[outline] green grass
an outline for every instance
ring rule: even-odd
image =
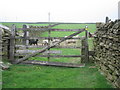
[[[49,26],[49,24],[28,24],[26,25],[38,26]],[[52,23],[51,25],[53,25]]]
[[[13,22],[9,23],[4,22],[4,23],[1,24],[8,26],[9,27],[10,27],[14,24],[15,24],[17,28],[22,28],[22,26],[26,23],[11,23]]]
[[[88,26],[88,30],[93,33],[96,29],[96,25],[95,24],[61,24],[52,28],[66,29],[78,29],[85,28],[86,25]]]
[[[80,68],[69,68],[59,67],[43,66],[21,65],[12,65],[10,69],[10,70],[3,71],[3,88],[112,88],[110,84],[108,84],[105,78],[98,72],[96,68],[88,68],[92,65],[87,65],[86,67]]]
[[[63,49],[59,48],[53,48],[49,50],[57,50],[63,52],[59,54],[56,54],[56,55],[79,55],[81,54],[80,51],[80,49],[73,49],[61,48]],[[50,58],[50,61],[56,62],[60,62],[73,63],[81,63],[81,59],[79,58],[71,58],[73,57],[67,58],[69,57],[65,58],[61,57],[63,58]],[[28,60],[34,60],[43,61],[47,61],[49,60],[45,57],[32,57]],[[54,53],[50,55],[55,55]]]
[[[62,24],[58,25],[52,28],[55,29],[80,29],[85,28],[86,25],[88,26],[88,31],[92,33],[94,33],[96,30],[96,25],[94,24],[93,24]],[[62,37],[67,36],[73,33],[76,33],[74,32],[69,31],[71,32],[66,32],[62,31],[64,32],[60,31],[53,31],[52,33],[51,31],[51,36],[54,37]],[[48,36],[48,32],[46,32],[42,34],[43,37],[47,37]],[[79,34],[80,36],[84,36],[85,35],[84,31],[83,33]]]
[[[48,26],[50,24],[32,24],[20,23],[14,23],[10,22],[12,23],[2,22],[4,23],[0,23],[1,24],[5,25],[9,27],[10,27],[14,24],[15,24],[17,28],[22,28],[24,24],[27,25],[40,26]]]
[[[2,72],[0,70],[0,89],[2,89],[2,83],[1,85],[2,81]]]

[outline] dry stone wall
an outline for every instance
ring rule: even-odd
[[[2,58],[2,60],[10,58],[9,57],[9,44],[10,38],[9,40],[10,34],[10,30],[5,28],[4,27],[5,26],[0,27],[0,52],[1,50],[0,55]]]
[[[97,24],[97,28],[96,35],[94,38],[94,44],[95,58],[95,62],[97,66],[98,66],[100,71],[106,76],[107,80],[109,80],[115,87],[119,87],[120,89],[120,20],[115,20],[117,21],[112,21],[108,23],[103,24],[101,23]]]

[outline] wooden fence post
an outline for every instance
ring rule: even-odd
[[[88,63],[89,59],[89,52],[88,39],[88,27],[86,25],[86,27],[85,30],[86,28],[85,33],[85,38],[82,40],[81,41],[82,46],[81,53],[82,57],[81,58],[82,63]],[[84,47],[84,48],[83,49],[83,47]]]
[[[49,28],[48,35],[48,47],[50,47],[50,39],[51,30]],[[50,54],[50,48],[48,50],[48,61],[50,61],[50,56],[49,58]],[[50,22],[49,25],[50,27]]]
[[[14,63],[15,59],[14,57],[15,55],[15,33],[16,27],[13,23],[11,30],[10,43],[10,48],[9,52],[10,56],[10,62],[13,63]]]
[[[82,47],[81,52],[81,56],[82,54],[81,58],[81,62],[84,63],[85,63],[85,39],[82,39],[81,42]]]
[[[85,62],[87,63],[89,60],[89,52],[88,39],[88,30],[86,28],[85,33]]]
[[[8,46],[7,47],[8,51],[7,55],[8,53],[8,61],[10,58],[10,50],[9,52],[10,48],[10,39],[8,39]]]
[[[25,39],[29,36],[29,32],[25,30],[24,29],[24,34],[23,45],[24,45],[28,46],[29,44],[29,40]],[[23,28],[26,29],[27,27],[27,25],[23,25]]]

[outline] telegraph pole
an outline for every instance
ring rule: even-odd
[[[48,21],[50,24],[50,11],[48,14]]]
[[[120,0],[118,3],[118,19],[120,19]]]

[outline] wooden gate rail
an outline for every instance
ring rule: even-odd
[[[69,58],[74,57],[81,57],[85,55],[47,55],[49,56],[45,55],[36,55],[36,57],[49,57],[47,56],[52,57],[66,57],[68,58],[71,57]],[[22,54],[18,55],[20,54],[15,54],[15,56],[23,56],[21,55],[25,56],[25,54],[20,55]]]
[[[63,39],[65,37],[27,37],[25,38],[21,36],[16,36],[15,39]],[[81,39],[81,40],[85,38],[83,37],[73,37],[69,39]]]
[[[16,48],[22,47],[23,48],[27,48],[25,47],[30,48],[45,48],[46,46],[39,45],[37,46],[33,46],[27,45],[29,46],[21,45],[15,45]],[[76,49],[79,48],[77,49],[86,48],[84,46],[57,46],[53,48],[72,48]]]
[[[59,62],[55,62],[41,61],[34,60],[30,60],[28,61],[24,61],[20,63],[22,64],[26,64],[39,65],[52,66],[66,67],[71,67],[73,68],[76,67],[74,68],[79,67],[84,67],[86,65],[84,64],[79,64],[67,63]]]
[[[80,57],[84,55],[49,55],[50,58],[51,57],[65,57],[69,58],[74,57]],[[44,55],[38,55],[35,57],[49,57],[45,55]]]
[[[79,31],[83,29],[51,29],[51,31],[66,31],[64,32],[69,31],[76,31],[74,32]]]
[[[50,29],[52,31],[66,31],[64,32],[69,31],[80,31],[82,29],[57,29],[45,28],[17,28],[16,30],[31,31],[31,30],[34,31],[48,31]]]
[[[38,26],[30,25],[29,28],[32,28],[30,27],[35,28],[51,28],[60,24],[58,23],[51,25],[50,22],[48,26]]]
[[[15,29],[18,31],[19,30],[28,31],[32,31],[30,30],[35,31],[48,31],[50,29],[48,28],[19,28]]]

